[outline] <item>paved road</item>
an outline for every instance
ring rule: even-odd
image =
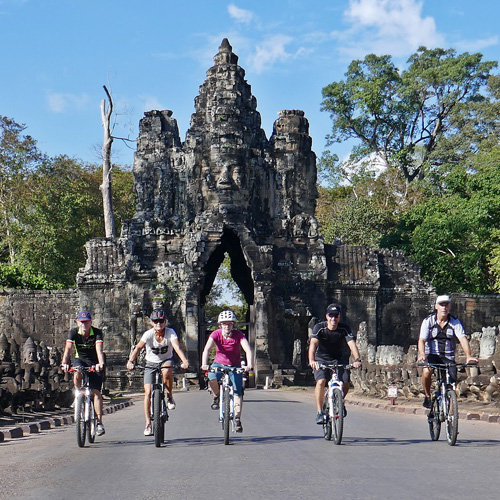
[[[0,444],[0,498],[21,500],[98,498],[107,500],[152,499],[262,500],[361,499],[447,499],[470,497],[481,500],[497,498],[500,487],[497,464],[500,457],[500,426],[474,421],[460,421],[459,442],[451,448],[443,438],[437,442],[430,442],[425,417],[350,406],[345,428],[343,444],[339,447],[323,439],[321,427],[314,424],[314,407],[311,391],[287,390],[279,391],[249,390],[246,394],[243,419],[244,434],[232,434],[232,444],[225,447],[217,413],[209,408],[209,395],[204,391],[176,392],[177,407],[167,425],[167,444],[161,448],[155,448],[152,438],[143,437],[142,406],[138,400],[135,405],[106,416],[106,434],[84,449],[77,448],[74,424]]]

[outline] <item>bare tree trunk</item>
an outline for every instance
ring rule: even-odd
[[[103,86],[109,101],[108,109],[104,98],[101,103],[101,115],[104,132],[104,139],[102,148],[103,156],[103,180],[100,188],[103,200],[103,212],[106,237],[115,237],[116,233],[112,202],[112,186],[111,173],[112,169],[111,156],[111,150],[113,139],[111,132],[110,122],[113,109],[113,103],[112,98],[106,86]]]

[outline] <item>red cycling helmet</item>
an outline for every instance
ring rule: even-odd
[[[153,310],[150,316],[151,321],[164,320],[166,321],[167,317],[166,312],[162,309],[156,309],[154,310]]]

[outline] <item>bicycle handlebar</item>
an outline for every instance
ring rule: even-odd
[[[245,369],[240,367],[225,367],[227,368],[221,367],[211,367],[208,371],[212,372],[213,373],[225,373],[234,372],[238,374],[241,374],[245,372]]]
[[[343,368],[347,370],[349,370],[353,368],[353,365],[351,364],[343,364],[333,363],[331,364],[321,364],[320,363],[319,368],[324,369],[332,369]]]
[[[464,363],[436,363],[424,362],[420,362],[416,365],[421,367],[440,368],[461,367],[475,367],[477,366],[477,362]]]
[[[90,367],[80,366],[75,366],[77,367],[71,366],[68,371],[68,372],[72,372],[70,373],[77,372],[81,372],[85,371],[90,372],[96,372],[96,365],[94,365]]]

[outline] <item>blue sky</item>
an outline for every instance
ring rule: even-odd
[[[320,109],[322,87],[342,79],[352,59],[362,59],[367,53],[390,54],[400,67],[419,46],[453,48],[460,52],[481,52],[487,60],[500,60],[500,2],[493,0],[474,2],[467,0],[234,0],[10,0],[0,0],[0,114],[27,126],[25,133],[35,138],[41,150],[51,156],[63,154],[93,163],[101,163],[98,153],[103,138],[99,105],[104,97],[103,84],[113,93],[117,123],[113,135],[137,139],[139,121],[145,111],[153,109],[172,109],[183,141],[195,106],[194,100],[223,38],[228,38],[257,100],[263,127],[269,137],[279,109],[302,109],[309,121],[314,150],[319,157],[325,148],[325,137],[331,129],[330,117]],[[113,161],[125,165],[133,165],[133,150],[115,141]],[[341,156],[345,153],[340,145],[335,151]]]

